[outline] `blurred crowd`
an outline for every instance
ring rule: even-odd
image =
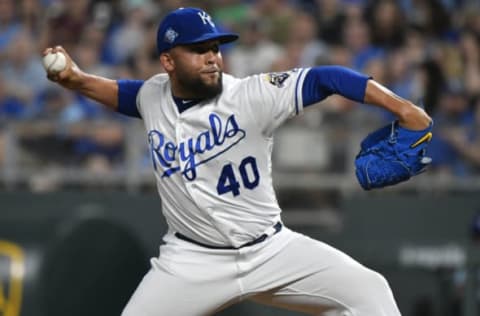
[[[424,107],[435,120],[434,135],[429,151],[433,159],[432,171],[463,177],[480,174],[480,2],[476,0],[230,0],[206,1],[156,0],[0,0],[0,166],[8,159],[9,141],[13,132],[22,152],[28,153],[34,161],[85,167],[89,170],[103,172],[122,167],[126,153],[126,128],[132,121],[108,111],[82,96],[60,89],[47,80],[41,64],[41,52],[47,47],[63,45],[82,70],[105,77],[146,79],[162,70],[158,62],[155,43],[158,23],[168,11],[183,6],[195,6],[203,8],[212,15],[219,28],[240,33],[240,40],[223,48],[225,71],[241,78],[256,73],[332,64],[343,65],[366,73],[398,94]],[[371,130],[377,127],[370,122],[387,123],[393,119],[390,115],[374,107],[356,104],[340,97],[332,97],[313,109],[303,122],[313,128],[348,118],[350,123]],[[335,137],[324,142],[335,142]]]

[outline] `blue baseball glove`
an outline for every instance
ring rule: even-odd
[[[361,143],[361,149],[355,160],[356,174],[358,180],[363,189],[368,190],[376,188],[380,188],[408,180],[409,178],[425,171],[428,164],[433,160],[426,156],[426,149],[432,137],[432,122],[428,128],[418,131],[410,130],[399,126],[398,121],[395,121],[390,124],[379,129],[368,135]]]

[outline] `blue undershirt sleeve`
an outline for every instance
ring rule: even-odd
[[[303,83],[302,89],[303,105],[305,107],[316,103],[333,94],[338,94],[352,100],[362,103],[364,102],[365,92],[367,81],[372,78],[342,66],[320,66],[311,68],[307,74]]]
[[[117,80],[118,88],[118,112],[128,116],[142,118],[138,110],[136,102],[138,92],[145,81],[141,80],[131,80],[121,79]]]

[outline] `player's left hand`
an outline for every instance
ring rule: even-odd
[[[411,103],[411,106],[407,107],[402,116],[399,117],[398,122],[399,126],[403,127],[407,129],[414,130],[414,131],[423,130],[431,124],[432,120],[430,116],[426,113],[424,109]]]
[[[426,156],[426,149],[432,137],[432,130],[433,122],[430,122],[427,128],[420,130],[413,130],[400,126],[398,121],[395,121],[390,124],[379,129],[368,135],[361,143],[361,149],[355,160],[356,172],[357,179],[362,187],[367,190],[393,185],[408,180],[409,178],[425,171],[432,159]]]

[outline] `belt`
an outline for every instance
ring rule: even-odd
[[[228,246],[215,246],[202,243],[188,237],[178,232],[175,233],[175,236],[178,238],[203,247],[211,249],[216,249],[233,250],[251,246],[262,242],[270,236],[271,236],[279,232],[282,228],[282,224],[281,222],[277,222],[272,228],[271,226],[271,233],[265,233],[260,236],[257,238],[238,247]]]

